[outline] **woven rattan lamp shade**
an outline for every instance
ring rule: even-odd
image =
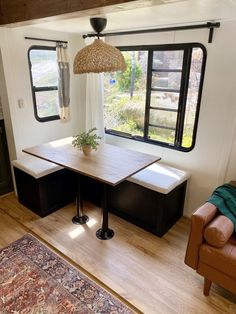
[[[78,52],[74,60],[73,71],[74,69],[74,74],[91,73],[111,72],[118,71],[124,71],[126,68],[125,60],[121,52],[116,48],[106,43],[99,39],[95,39],[95,41]]]

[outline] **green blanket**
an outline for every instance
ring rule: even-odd
[[[227,184],[223,184],[225,185],[220,186],[214,191],[212,195],[208,200],[208,202],[216,206],[221,213],[227,217],[233,222],[235,231],[236,231],[236,189],[233,185]]]

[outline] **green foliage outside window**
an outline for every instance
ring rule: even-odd
[[[125,71],[123,72],[117,72],[116,77],[117,82],[119,91],[124,92],[129,92],[132,87],[132,79],[134,80],[133,89],[137,89],[139,86],[139,81],[142,75],[142,70],[140,65],[136,59],[135,54],[129,55],[131,54],[126,54],[124,55],[127,67]]]

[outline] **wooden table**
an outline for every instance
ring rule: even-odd
[[[71,145],[73,137],[51,142],[30,148],[24,149],[23,152],[27,153],[40,158],[54,163],[83,175],[87,176],[102,182],[103,184],[102,206],[103,214],[102,227],[98,230],[96,234],[99,239],[108,239],[112,238],[114,234],[113,230],[108,228],[108,211],[106,202],[107,196],[107,185],[111,185],[114,186],[120,183],[130,176],[141,170],[160,159],[160,157],[150,155],[130,150],[107,144],[101,144],[98,150],[92,152],[89,156],[85,156],[82,151],[79,151]],[[82,209],[83,208],[81,193],[80,175],[78,177],[77,208],[77,215],[71,220],[75,223],[80,224],[86,223],[89,218],[83,214]]]

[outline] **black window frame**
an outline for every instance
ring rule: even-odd
[[[187,152],[191,151],[195,147],[200,108],[201,99],[204,79],[207,55],[206,47],[200,43],[195,42],[191,43],[168,44],[158,45],[127,46],[118,46],[117,48],[121,51],[141,51],[143,50],[148,51],[147,72],[146,97],[144,123],[144,136],[135,136],[122,132],[105,128],[105,133],[108,134],[130,139],[155,145],[161,146],[180,151]],[[182,73],[179,94],[179,100],[177,112],[177,117],[175,141],[174,144],[166,143],[148,138],[148,128],[150,125],[149,121],[150,117],[150,111],[152,108],[150,102],[152,89],[153,57],[153,51],[163,51],[167,50],[183,50],[184,55],[183,56]],[[187,148],[181,146],[183,134],[185,113],[187,98],[192,53],[193,48],[201,48],[203,53],[201,72],[195,116],[192,138],[192,146]]]
[[[43,87],[35,87],[33,84],[32,66],[30,58],[30,54],[31,50],[47,50],[52,51],[52,50],[56,51],[56,47],[49,46],[33,45],[28,50],[28,60],[30,76],[31,87],[32,93],[33,105],[34,111],[34,115],[37,121],[42,122],[46,122],[60,119],[60,117],[59,115],[55,115],[46,117],[42,117],[44,118],[38,116],[37,107],[36,96],[36,92],[45,91],[51,91],[58,90],[58,84],[57,86]]]

